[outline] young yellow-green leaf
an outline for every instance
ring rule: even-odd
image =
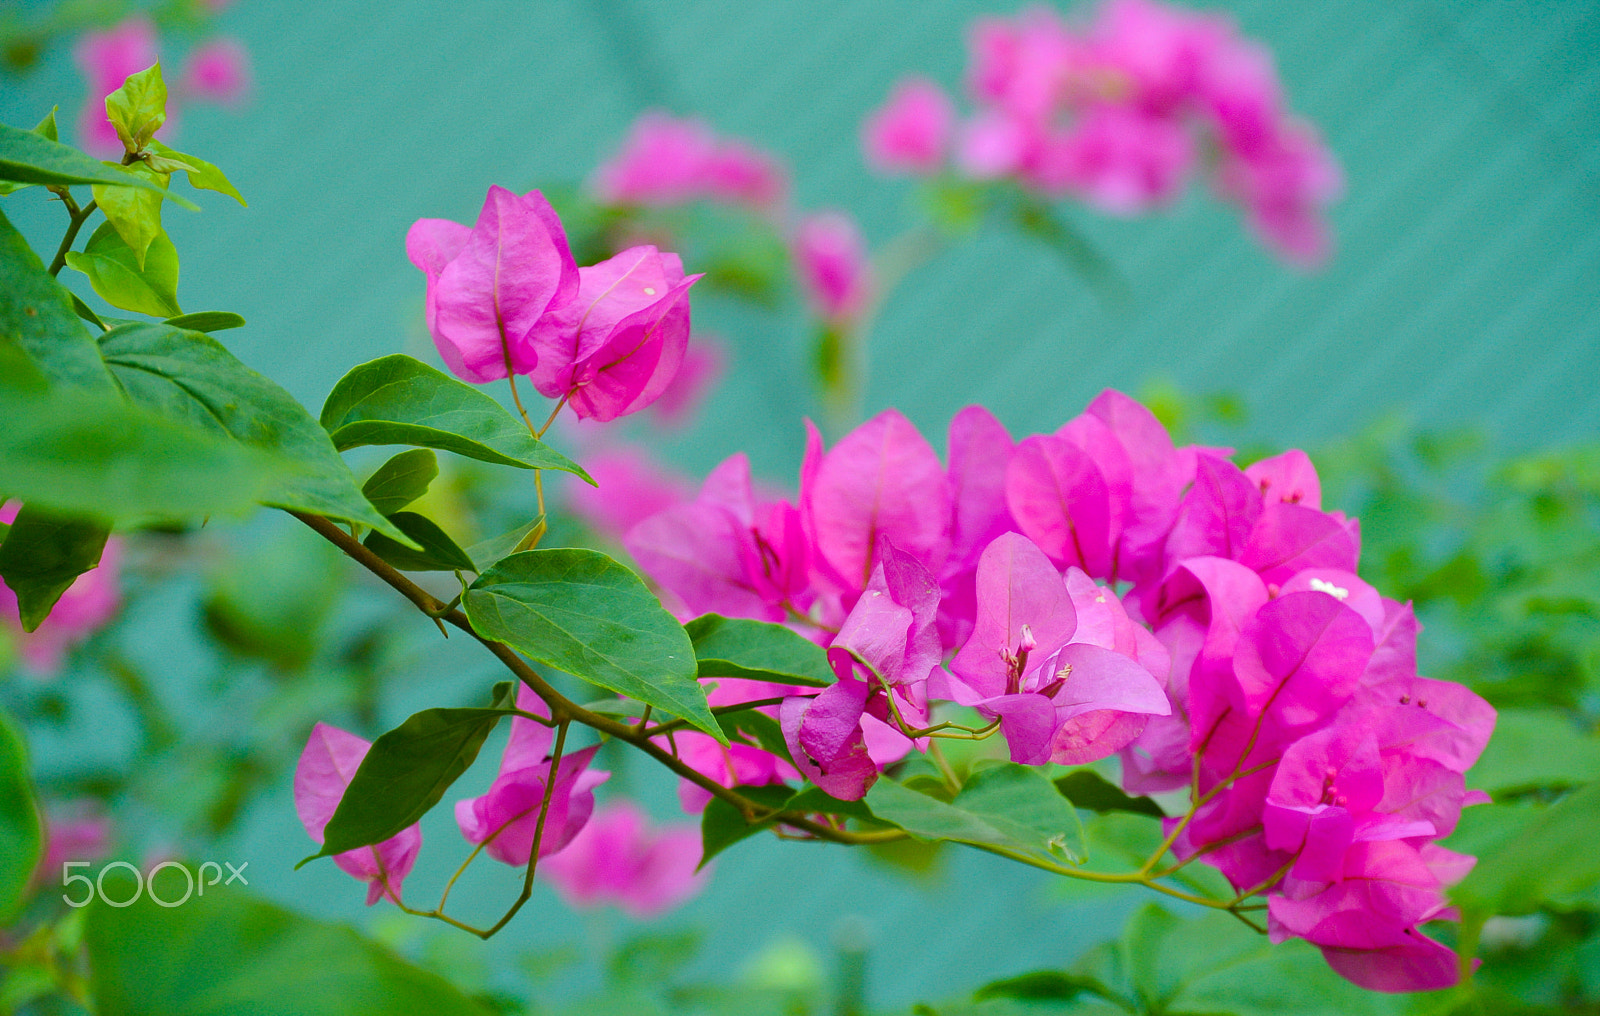
[[[0,337],[11,338],[52,385],[114,392],[115,383],[105,369],[93,338],[74,314],[72,294],[46,272],[41,260],[0,212],[0,291],[6,295],[0,302]]]
[[[0,181],[28,184],[60,185],[108,183],[140,188],[153,188],[153,184],[125,172],[118,167],[110,167],[82,152],[34,131],[0,124]]]
[[[327,436],[303,407],[278,385],[247,367],[210,336],[160,323],[131,323],[113,329],[99,338],[103,359],[133,402],[197,428],[227,435],[246,445],[295,461],[301,471],[273,487],[260,500],[264,504],[366,525],[408,545],[410,539],[373,509],[362,494],[348,466],[333,448]]]
[[[439,472],[436,455],[430,449],[412,449],[397,454],[387,461],[363,484],[362,493],[381,514],[388,516],[403,509],[424,495]]]
[[[165,323],[179,328],[208,333],[242,327],[246,324],[245,318],[235,313],[229,312],[212,311],[190,313],[166,319]]]
[[[433,708],[414,714],[398,727],[378,737],[357,770],[324,831],[323,849],[299,863],[382,842],[419,821],[473,762],[493,727],[514,707],[516,688],[510,681],[497,684],[493,703],[487,708]]]
[[[501,641],[534,660],[677,716],[726,744],[726,737],[710,710],[698,679],[693,647],[686,633],[633,572],[600,552],[584,549],[551,549],[512,554],[481,574],[463,596],[463,606],[475,631],[486,638]]]
[[[414,550],[389,538],[378,532],[369,533],[363,542],[367,547],[395,568],[407,571],[472,571],[476,569],[471,558],[435,523],[423,516],[415,513],[400,511],[389,515],[389,521],[420,546],[421,550]]]
[[[179,273],[178,257],[175,247],[164,232],[158,232],[151,242],[141,267],[134,252],[109,222],[101,225],[90,238],[83,252],[67,253],[66,264],[87,276],[96,293],[115,307],[161,318],[182,314],[176,295]]]
[[[163,194],[168,184],[168,175],[154,171],[143,163],[135,163],[126,167],[127,171],[152,182],[161,190],[153,191],[110,185],[96,185],[91,189],[101,212],[134,253],[136,267],[142,272],[145,267],[146,251],[156,236],[162,233],[161,210]]]
[[[731,619],[715,614],[706,614],[689,622],[685,627],[694,645],[699,676],[703,678],[726,677],[746,678],[782,684],[821,687],[834,683],[834,676],[828,664],[826,650],[784,626],[747,619]]]
[[[7,716],[0,712],[0,923],[8,924],[21,907],[42,851],[42,827],[32,788],[26,751],[23,741]]]
[[[234,199],[242,206],[248,206],[242,196],[223,173],[216,166],[189,154],[174,150],[156,140],[152,140],[148,147],[153,154],[149,160],[152,166],[168,173],[180,170],[186,172],[191,186],[197,189],[205,189],[221,193]]]
[[[484,392],[403,354],[394,354],[354,367],[337,383],[325,402],[320,419],[340,451],[363,445],[405,444],[439,449],[496,464],[571,472],[593,483],[577,465],[532,437],[525,425]]]
[[[32,632],[46,618],[57,601],[79,576],[98,566],[110,529],[100,521],[56,513],[30,502],[21,508],[4,544],[0,544],[0,577],[17,597],[20,618],[25,630]]]
[[[166,120],[167,93],[159,61],[149,68],[128,76],[121,87],[107,96],[104,102],[107,114],[127,152],[138,153],[143,150]]]

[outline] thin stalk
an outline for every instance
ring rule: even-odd
[[[96,201],[92,200],[80,210],[68,192],[63,188],[61,195],[62,201],[69,211],[70,220],[68,228],[48,269],[50,275],[57,276],[66,263],[66,259],[83,225],[98,207]]]

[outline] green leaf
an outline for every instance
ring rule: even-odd
[[[1033,1001],[1071,1001],[1086,992],[1097,995],[1108,995],[1106,989],[1094,978],[1061,971],[1041,970],[991,982],[979,988],[974,994],[974,1001],[985,1001],[993,999],[1017,999]]]
[[[1084,856],[1083,835],[1074,809],[1045,777],[1029,767],[1007,763],[975,772],[950,804],[881,777],[866,795],[866,803],[876,817],[904,829],[913,836],[925,840],[945,839],[977,845],[995,845],[1055,860],[1078,860]]]
[[[739,740],[761,748],[792,764],[792,758],[778,722],[769,716],[754,709],[716,714],[723,731],[732,740]]]
[[[71,300],[74,311],[81,319],[98,327],[103,331],[108,330],[108,325],[75,294],[71,294]]]
[[[408,571],[475,571],[475,565],[469,556],[437,525],[422,515],[401,511],[389,515],[389,521],[423,549],[414,550],[389,538],[378,532],[369,533],[363,542],[367,547],[395,568]]]
[[[5,713],[0,713],[0,924],[7,925],[20,910],[43,848],[43,831],[31,784],[26,750],[21,736]]]
[[[1562,799],[1529,822],[1503,848],[1480,858],[1470,874],[1452,891],[1452,898],[1464,911],[1484,916],[1495,914],[1513,915],[1530,913],[1545,905],[1559,905],[1600,881],[1600,782],[1594,782]]]
[[[1120,811],[1146,815],[1157,819],[1164,818],[1165,814],[1155,802],[1147,797],[1132,797],[1091,770],[1081,769],[1055,779],[1054,784],[1058,792],[1076,807],[1090,810],[1103,814],[1109,811]]]
[[[738,677],[791,685],[823,687],[834,683],[834,676],[828,664],[826,650],[782,625],[744,619],[733,619],[707,613],[684,626],[693,643],[700,677]]]
[[[417,822],[429,811],[476,758],[490,732],[515,704],[515,686],[509,681],[496,685],[493,704],[487,708],[433,708],[414,714],[399,726],[377,738],[364,758],[325,829],[323,849],[300,863],[383,842]]]
[[[155,154],[150,161],[156,166],[169,173],[179,170],[186,172],[191,186],[197,189],[211,190],[232,197],[242,206],[248,207],[242,196],[217,166],[189,154],[176,151],[156,140],[151,140],[149,150]]]
[[[541,515],[520,527],[467,548],[468,554],[477,564],[481,570],[513,554],[531,549],[536,535],[542,535],[545,530],[545,518]]]
[[[0,303],[0,338],[13,339],[52,384],[112,391],[115,385],[102,362],[93,338],[76,317],[70,292],[46,272],[45,266],[7,219],[0,212],[0,289],[6,296]]]
[[[817,786],[807,786],[786,803],[785,809],[809,813],[818,813],[838,815],[882,824],[863,801],[848,801],[835,798]]]
[[[204,517],[216,514],[241,515],[295,472],[294,462],[173,422],[120,400],[68,390],[42,395],[0,387],[0,471],[6,494],[29,505],[116,522],[142,522]]]
[[[273,382],[245,366],[210,336],[160,323],[136,323],[117,327],[100,338],[100,347],[106,363],[132,400],[169,418],[232,437],[243,444],[294,461],[302,471],[267,491],[260,501],[269,506],[306,512],[369,526],[402,543],[410,539],[373,509],[357,487],[354,477],[325,434],[299,403]]]
[[[405,444],[445,450],[487,462],[520,467],[570,472],[594,483],[580,467],[535,439],[524,425],[487,394],[405,355],[394,354],[355,367],[338,382],[324,404],[320,419],[340,451],[363,445]]]
[[[105,183],[137,188],[154,189],[154,184],[125,172],[119,167],[110,167],[76,149],[31,131],[0,124],[0,180],[31,184],[60,185]]]
[[[127,172],[149,180],[161,189],[155,192],[112,185],[95,185],[92,189],[96,202],[106,219],[133,252],[137,270],[144,271],[147,250],[154,239],[162,233],[161,206],[168,181],[166,174],[159,174],[143,163],[135,163],[125,168]],[[175,288],[177,278],[174,272],[173,284]]]
[[[167,91],[158,62],[145,70],[129,75],[117,90],[106,96],[105,103],[107,114],[126,150],[133,153],[142,151],[166,120]]]
[[[210,886],[173,908],[159,906],[146,891],[132,905],[117,909],[101,901],[88,908],[85,934],[95,1011],[100,1016],[343,1016],[356,1012],[368,1016],[490,1016],[490,1011],[439,977],[409,963],[346,926],[318,922],[263,901],[236,883]],[[106,880],[106,897],[119,902],[134,896],[134,882],[115,869]],[[172,869],[157,876],[163,900],[182,898],[186,882]]]
[[[1499,795],[1542,789],[1566,789],[1600,779],[1600,739],[1580,732],[1568,716],[1555,710],[1520,708],[1504,708],[1499,711],[1492,737],[1479,760],[1468,774],[1468,785]]]
[[[363,484],[362,493],[378,512],[387,516],[402,509],[424,495],[438,472],[437,458],[430,449],[413,449],[396,454],[385,463]]]
[[[482,573],[465,594],[462,602],[474,629],[484,637],[504,642],[533,660],[557,668],[589,682],[678,716],[726,745],[726,738],[707,704],[704,691],[697,680],[693,647],[686,633],[633,572],[601,553],[585,549],[549,549],[513,554]]]
[[[4,544],[0,544],[0,576],[17,597],[22,625],[26,631],[34,631],[49,614],[57,601],[79,576],[97,566],[110,531],[103,523],[72,516],[63,516],[29,502],[19,512]]]
[[[142,262],[110,222],[102,224],[90,238],[82,252],[68,252],[65,264],[87,276],[96,293],[112,305],[121,309],[163,318],[182,313],[176,298],[179,270],[176,248],[163,231],[152,239]]]
[[[711,859],[732,845],[772,826],[774,821],[770,819],[752,824],[746,822],[744,816],[732,804],[714,796],[707,804],[702,816],[702,856],[699,867],[703,868]],[[740,786],[737,792],[765,808],[782,808],[794,794],[794,789],[784,785]]]
[[[51,110],[33,129],[34,133],[52,142],[59,142],[59,133],[57,123],[58,106],[53,106]]]
[[[245,319],[236,313],[213,311],[211,312],[197,312],[169,318],[164,323],[180,328],[208,333],[242,327],[246,324]]]

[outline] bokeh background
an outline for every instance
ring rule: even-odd
[[[1600,7],[1589,3],[1348,0],[1341,3],[1216,3],[1274,52],[1292,107],[1316,124],[1345,169],[1347,195],[1331,212],[1338,249],[1327,268],[1310,274],[1280,265],[1247,234],[1234,211],[1197,188],[1166,213],[1128,220],[1069,213],[1127,281],[1129,299],[1107,301],[1036,241],[996,225],[941,253],[888,296],[870,338],[865,412],[895,405],[933,436],[960,406],[981,401],[1017,434],[1055,428],[1103,388],[1219,395],[1231,437],[1246,444],[1317,447],[1390,418],[1425,428],[1470,429],[1504,453],[1595,438],[1600,415]],[[604,1],[341,4],[237,0],[216,22],[250,49],[255,86],[239,111],[195,107],[182,123],[181,146],[223,167],[251,204],[244,210],[207,193],[201,215],[169,210],[165,223],[183,257],[183,308],[235,310],[250,324],[225,336],[232,351],[314,408],[348,366],[398,349],[434,359],[421,323],[422,277],[404,259],[403,236],[418,216],[472,221],[486,187],[579,184],[644,108],[697,115],[788,160],[799,206],[849,210],[874,244],[889,241],[914,220],[910,186],[869,174],[857,144],[858,124],[907,70],[959,87],[966,25],[978,12],[1013,13],[1017,6],[931,0],[768,0],[747,4]],[[990,978],[1068,961],[1115,930],[1139,898],[1060,885],[984,855],[949,852],[924,874],[855,851],[756,839],[723,856],[709,891],[662,923],[705,936],[690,971],[709,976],[752,966],[775,978],[866,943],[869,997],[893,1005],[948,995]],[[352,921],[472,982],[505,983],[532,966],[563,971],[539,991],[581,994],[599,977],[597,957],[637,929],[616,912],[572,913],[544,888],[507,932],[488,944],[361,906],[360,891],[328,862],[291,871],[310,846],[292,811],[287,770],[270,768],[208,857],[249,862],[253,888],[304,913]],[[759,475],[789,485],[802,452],[801,419],[822,409],[806,378],[809,336],[800,318],[713,299],[695,303],[696,325],[726,342],[729,370],[692,427],[657,442],[667,460],[697,475],[736,450],[748,451]],[[219,660],[193,606],[206,581],[173,567],[121,622],[116,639],[160,697],[191,723],[240,732],[270,724],[271,667],[260,667],[218,690]],[[365,584],[338,586],[328,642],[378,629],[386,681],[368,736],[429,705],[475,701],[494,673],[461,643],[443,644],[426,624],[374,628],[388,604]],[[128,765],[139,735],[113,691],[90,683],[67,717],[30,737],[41,779],[84,779]],[[56,102],[71,110],[86,92],[65,46],[51,47],[28,75],[4,78],[0,121],[28,126]],[[239,599],[272,598],[270,560],[309,550],[275,520],[260,520],[194,553],[260,555]],[[435,886],[457,862],[459,840],[444,808],[424,822],[425,851],[412,883]],[[512,892],[513,875],[485,863],[458,895],[464,912],[488,913]],[[61,214],[41,201],[9,200],[7,211],[38,248],[53,248]],[[614,783],[650,795],[664,818],[676,811],[670,783],[613,754]],[[129,843],[148,848],[186,834],[169,813],[119,815]],[[249,758],[211,759],[152,778],[173,798]]]

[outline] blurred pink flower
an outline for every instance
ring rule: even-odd
[[[586,908],[612,902],[634,917],[654,917],[681,904],[703,888],[710,872],[696,872],[702,852],[700,831],[693,825],[673,826],[652,830],[645,815],[631,802],[620,800],[604,805],[565,848],[541,862],[539,873],[548,876],[560,896],[571,905]]]
[[[230,38],[216,38],[197,45],[187,57],[178,88],[186,98],[196,97],[228,105],[237,105],[242,99],[250,87],[250,64],[248,52],[240,42]]]
[[[127,77],[157,62],[157,31],[153,23],[143,16],[135,15],[106,30],[87,33],[79,39],[74,50],[75,61],[88,82],[90,94],[79,116],[79,132],[84,148],[91,154],[104,158],[114,157],[123,151],[123,146],[106,114],[103,99],[121,86]]]
[[[676,375],[653,405],[655,417],[661,423],[670,427],[682,426],[687,423],[724,373],[726,359],[722,345],[718,340],[703,336],[692,336]]]
[[[872,274],[864,240],[854,220],[843,212],[830,211],[811,215],[801,220],[794,234],[793,251],[798,279],[815,312],[830,323],[840,323],[855,317],[864,310],[872,294]]]
[[[64,861],[96,861],[105,857],[111,849],[112,824],[97,802],[51,803],[45,807],[45,846],[33,877],[33,885],[40,887],[56,884],[62,879]]]
[[[953,129],[955,113],[950,99],[937,84],[927,78],[912,75],[904,78],[897,83],[885,104],[867,118],[862,127],[862,144],[869,162],[882,173],[934,174],[942,167]]]
[[[672,506],[689,501],[695,494],[689,479],[670,471],[653,460],[643,448],[630,445],[614,445],[583,456],[586,469],[599,486],[594,486],[574,480],[566,485],[568,507],[593,529],[618,541],[637,523]]]
[[[708,199],[743,205],[767,211],[781,204],[787,192],[787,180],[778,160],[743,141],[719,138],[705,122],[696,118],[678,118],[659,110],[647,111],[634,122],[617,153],[599,166],[589,181],[592,190],[602,202],[615,205],[667,206]]]

